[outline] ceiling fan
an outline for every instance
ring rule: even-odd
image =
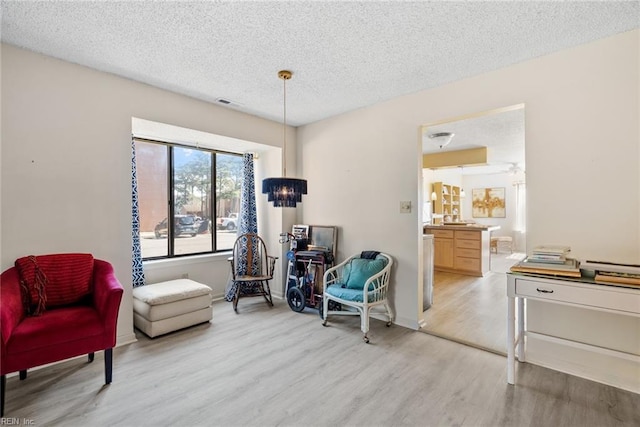
[[[515,162],[509,162],[507,163],[499,164],[494,164],[495,170],[492,174],[508,174],[513,176],[519,173],[524,173],[524,169],[519,166],[519,163]]]
[[[464,169],[469,174],[491,175],[492,174],[507,174],[513,176],[519,173],[525,173],[524,169],[520,167],[518,163],[512,162],[507,163],[492,163],[485,165],[474,167],[469,167]]]
[[[510,175],[514,175],[520,172],[524,172],[524,170],[520,167],[518,163],[510,163],[511,166],[506,170],[506,174],[507,173]]]

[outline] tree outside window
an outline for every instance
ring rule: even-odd
[[[231,216],[238,212],[242,174],[242,159],[240,155],[136,139],[136,162],[138,177],[141,246],[143,259],[171,257],[215,252],[231,249],[235,238],[235,220],[231,226]]]

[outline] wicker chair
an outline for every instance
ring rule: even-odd
[[[263,296],[269,306],[273,306],[272,298],[268,282],[273,278],[275,264],[277,257],[269,256],[264,241],[257,234],[251,233],[247,233],[239,236],[235,242],[232,256],[229,260],[231,265],[233,288],[233,309],[237,312],[238,300],[243,297]]]
[[[385,314],[388,319],[387,326],[391,326],[393,318],[393,313],[387,299],[389,289],[390,275],[393,259],[387,254],[379,253],[372,259],[364,258],[364,253],[353,255],[343,262],[326,271],[323,278],[323,309],[322,313],[323,325],[327,326],[329,315],[359,315],[361,319],[361,329],[363,333],[363,340],[368,344],[369,319],[372,309],[380,306],[385,309]],[[343,310],[344,306],[352,308],[352,310]]]

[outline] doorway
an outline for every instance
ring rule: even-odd
[[[435,167],[423,168],[423,200],[431,200],[435,183],[443,183],[460,188],[458,222],[500,227],[491,233],[491,237],[501,238],[494,247],[489,248],[490,271],[481,278],[449,271],[434,271],[432,304],[424,313],[424,324],[421,331],[501,354],[506,354],[506,279],[505,274],[511,266],[524,257],[526,245],[525,215],[526,209],[526,189],[524,147],[524,105],[517,105],[423,126],[423,156],[432,154],[446,159],[444,164]],[[494,215],[478,209],[478,196],[485,193],[487,189],[495,189],[504,202],[503,209]],[[486,147],[486,157],[466,162],[460,154],[480,147]],[[441,147],[431,141],[431,134],[454,134],[446,146]],[[443,224],[447,219],[434,218],[433,212],[437,209],[432,208],[430,217],[423,212],[426,222]],[[466,224],[455,224],[457,228]]]

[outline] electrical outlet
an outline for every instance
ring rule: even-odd
[[[411,213],[411,201],[401,201],[400,204],[400,213]]]

